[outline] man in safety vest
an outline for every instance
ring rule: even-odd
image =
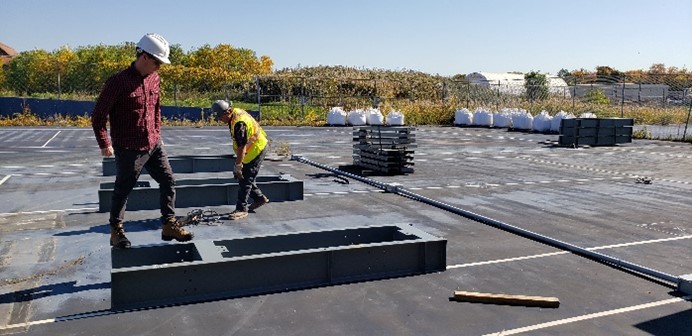
[[[230,221],[246,217],[249,211],[253,211],[263,205],[267,204],[269,200],[256,185],[255,180],[259,172],[265,153],[268,141],[266,134],[259,124],[252,116],[242,109],[232,107],[230,102],[223,100],[216,100],[212,106],[212,112],[216,114],[217,118],[228,125],[233,143],[233,147],[236,157],[233,175],[239,182],[239,187],[236,208],[229,216]],[[253,203],[248,206],[248,197],[253,198]]]

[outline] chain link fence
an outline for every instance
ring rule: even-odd
[[[249,109],[261,111],[263,119],[289,123],[299,123],[308,119],[325,120],[330,107],[341,106],[346,110],[369,107],[380,108],[383,114],[396,109],[407,114],[414,112],[425,116],[414,117],[415,122],[443,124],[452,122],[454,110],[462,108],[473,110],[480,108],[497,111],[507,108],[522,108],[535,115],[544,110],[552,114],[562,111],[570,112],[577,116],[588,111],[600,117],[619,117],[635,119],[637,129],[643,132],[642,136],[660,139],[689,140],[688,129],[692,107],[692,74],[642,74],[635,76],[602,76],[590,75],[559,78],[555,77],[540,85],[527,85],[525,80],[487,80],[455,79],[436,76],[417,76],[397,78],[351,78],[269,75],[241,78],[231,81],[200,73],[197,69],[172,66],[161,68],[163,105],[209,107],[214,99],[230,99]],[[95,101],[107,77],[123,68],[121,62],[100,62],[53,64],[37,67],[30,73],[15,72],[4,69],[0,78],[0,97],[25,97],[88,101]]]

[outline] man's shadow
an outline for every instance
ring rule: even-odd
[[[156,230],[160,230],[162,226],[160,219],[150,219],[135,221],[126,221],[124,225],[126,232],[140,232]],[[107,222],[106,224],[98,225],[90,227],[86,229],[77,230],[61,232],[54,234],[54,236],[59,236],[66,237],[92,233],[110,234],[110,226]]]
[[[39,286],[39,287],[27,289],[0,295],[0,304],[15,303],[29,301],[49,296],[75,293],[83,291],[99,289],[107,289],[111,286],[110,282],[97,283],[81,286],[75,286],[76,281],[70,281],[61,283]]]

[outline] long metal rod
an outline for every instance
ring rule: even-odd
[[[676,284],[680,282],[679,277],[620,259],[596,252],[556,239],[546,236],[515,226],[477,214],[412,192],[401,187],[381,182],[354,174],[342,171],[320,163],[312,161],[301,156],[293,156],[292,159],[304,163],[329,171],[338,175],[342,175],[379,188],[387,192],[398,194],[439,208],[462,216],[466,218],[510,232],[560,249],[565,250],[584,257],[607,263],[615,267],[633,271]]]

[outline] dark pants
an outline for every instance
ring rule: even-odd
[[[143,168],[145,167],[151,176],[159,185],[160,196],[161,218],[164,222],[167,218],[175,217],[175,179],[166,153],[160,141],[155,147],[147,151],[138,151],[115,147],[116,177],[109,220],[111,225],[123,222],[126,208],[127,199],[130,193],[135,186]]]
[[[265,156],[266,148],[261,151],[259,155],[249,163],[243,165],[242,173],[244,178],[239,181],[239,186],[237,199],[236,210],[244,211],[248,211],[248,200],[250,196],[254,200],[258,200],[265,196],[255,183],[255,180],[258,174]]]

